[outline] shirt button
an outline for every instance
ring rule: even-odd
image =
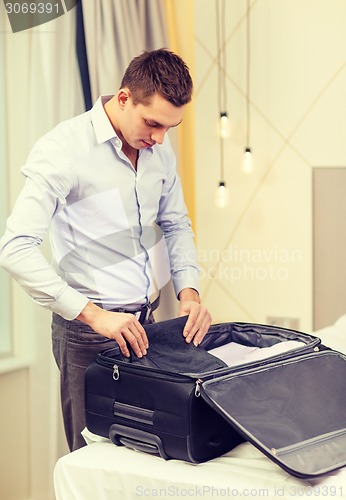
[[[121,143],[120,139],[116,138],[115,138],[114,142],[116,146],[120,146],[121,144]]]

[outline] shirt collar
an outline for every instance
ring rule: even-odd
[[[117,137],[115,132],[109,119],[103,107],[106,102],[110,100],[114,96],[110,95],[100,96],[94,105],[91,110],[91,117],[96,137],[99,144],[106,141]]]

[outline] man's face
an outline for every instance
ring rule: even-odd
[[[175,106],[158,94],[153,95],[148,105],[140,104],[134,105],[130,94],[123,100],[120,127],[121,134],[129,146],[135,149],[144,149],[152,146],[157,143],[161,144],[168,129],[175,127],[181,123],[185,106],[179,107]]]

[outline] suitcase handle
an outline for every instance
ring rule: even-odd
[[[152,454],[156,454],[162,457],[163,459],[168,460],[169,458],[164,449],[162,441],[159,436],[147,432],[139,429],[132,428],[117,424],[112,424],[109,430],[109,436],[111,441],[116,445],[121,446],[123,445],[129,448]]]

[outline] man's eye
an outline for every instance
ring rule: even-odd
[[[155,123],[153,123],[149,121],[145,120],[146,125],[152,127],[157,127],[157,124]]]

